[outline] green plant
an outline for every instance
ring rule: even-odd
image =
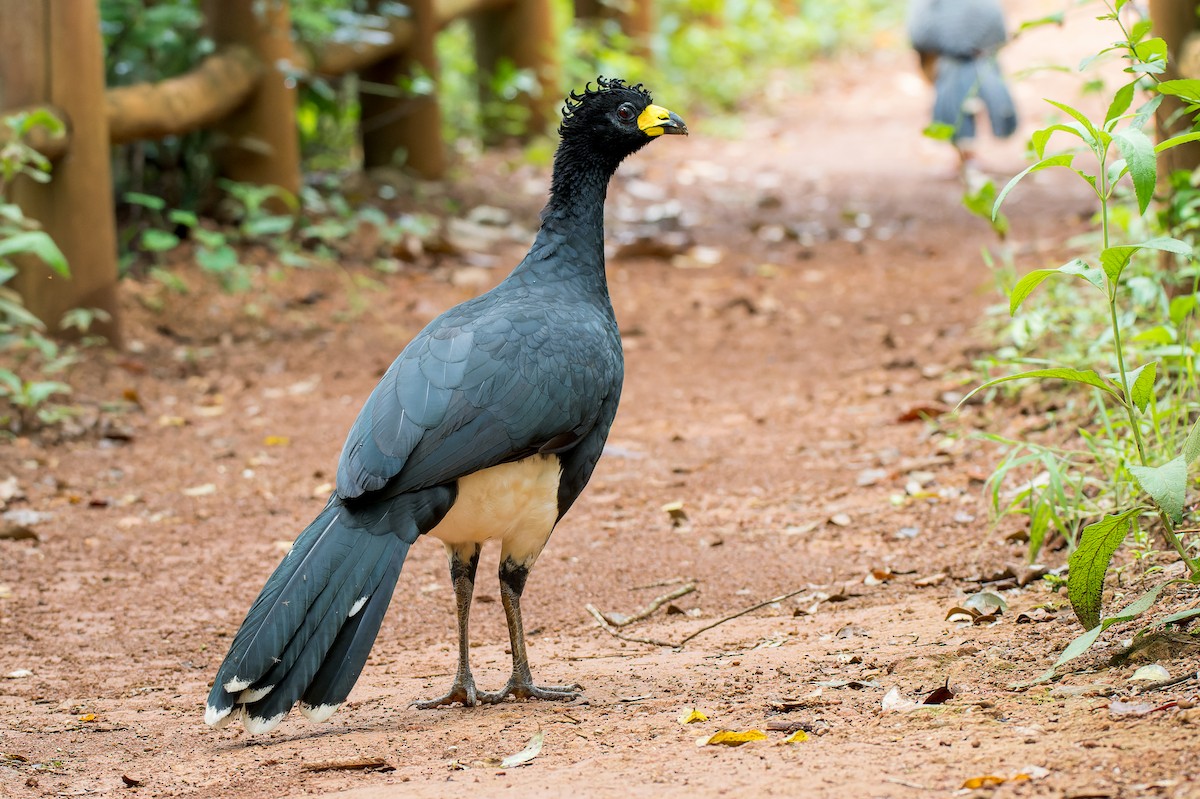
[[[5,117],[3,123],[8,131],[7,141],[0,149],[0,353],[6,365],[0,367],[0,400],[8,409],[2,420],[9,429],[22,430],[39,424],[54,424],[70,414],[70,408],[50,402],[53,398],[71,393],[71,386],[58,378],[78,359],[79,347],[60,343],[47,335],[46,325],[26,308],[21,297],[9,284],[18,275],[17,258],[36,258],[62,277],[70,277],[65,257],[52,239],[31,220],[25,217],[20,207],[7,201],[7,189],[13,179],[21,175],[41,183],[49,180],[50,163],[24,141],[36,127],[43,127],[52,135],[61,134],[62,123],[46,111],[34,111]],[[85,333],[102,311],[77,309],[63,316],[59,327]]]
[[[1160,330],[1175,320],[1176,333],[1196,306],[1194,294],[1163,320],[1155,313],[1138,315],[1137,306],[1163,310],[1147,272],[1160,252],[1191,259],[1193,247],[1179,239],[1163,235],[1133,243],[1114,243],[1120,211],[1119,188],[1131,184],[1138,215],[1146,215],[1157,184],[1157,155],[1200,136],[1191,132],[1153,145],[1143,130],[1165,94],[1200,95],[1200,81],[1157,82],[1167,60],[1164,41],[1151,37],[1148,19],[1126,29],[1118,13],[1128,0],[1114,0],[1105,17],[1120,27],[1123,38],[1101,52],[1120,52],[1133,78],[1114,92],[1103,120],[1097,122],[1070,105],[1050,100],[1068,119],[1034,132],[1029,146],[1038,160],[1009,181],[995,198],[992,215],[995,219],[1008,194],[1025,176],[1050,167],[1067,168],[1088,184],[1099,203],[1099,250],[1089,259],[1075,258],[1056,268],[1037,269],[1021,278],[1010,292],[1009,309],[1013,316],[1045,280],[1062,275],[1077,279],[1092,303],[1105,310],[1104,367],[1052,365],[988,380],[974,391],[1016,380],[1064,381],[1086,388],[1092,398],[1095,430],[1082,429],[1083,449],[1058,451],[1023,445],[1032,454],[1008,458],[1009,467],[1021,457],[1038,460],[1059,481],[1040,494],[1040,501],[1055,504],[1079,500],[1084,491],[1064,492],[1066,482],[1089,480],[1098,493],[1096,504],[1058,518],[1100,513],[1100,517],[1080,529],[1069,561],[1068,598],[1086,632],[1072,643],[1043,679],[1068,660],[1087,650],[1108,626],[1138,617],[1152,606],[1165,584],[1154,587],[1113,616],[1102,616],[1104,580],[1115,552],[1146,517],[1157,518],[1157,528],[1183,563],[1191,581],[1200,581],[1200,565],[1179,534],[1188,486],[1188,465],[1200,455],[1200,422],[1188,426],[1196,411],[1195,350],[1185,338],[1167,359],[1163,351],[1134,367],[1132,356],[1151,330]],[[1057,133],[1072,139],[1072,148],[1047,155],[1047,146]],[[1156,89],[1153,98],[1130,112],[1140,88]],[[1085,462],[1093,473],[1088,477],[1066,477]],[[1048,512],[1034,504],[1031,520]],[[1082,155],[1091,156],[1085,166],[1078,165]]]

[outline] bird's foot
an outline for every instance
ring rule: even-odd
[[[545,700],[566,701],[572,701],[578,698],[582,689],[579,684],[559,685],[536,685],[528,678],[521,680],[511,677],[505,687],[497,692],[478,692],[478,699],[481,704],[496,704],[502,702],[510,696],[518,700],[523,700],[533,698]]]
[[[468,677],[464,679],[456,679],[449,691],[443,696],[429,700],[413,702],[411,706],[420,709],[432,709],[460,704],[464,707],[472,707],[481,703],[484,695],[476,689],[472,678]]]

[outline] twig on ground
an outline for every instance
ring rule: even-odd
[[[934,790],[928,786],[917,783],[890,777],[883,777],[882,781],[895,784],[914,789],[926,791]]]
[[[360,770],[383,771],[393,771],[394,767],[381,758],[372,757],[335,761],[325,761],[301,764],[301,771],[308,772],[315,772],[337,770]]]
[[[588,604],[586,608],[604,630],[618,639],[634,642],[679,649],[683,648],[687,643],[703,633],[725,623],[767,606],[781,602],[804,592],[808,588],[801,588],[764,601],[725,616],[699,628],[688,635],[677,643],[668,642],[655,639],[632,636],[624,634],[605,617],[595,606]],[[656,606],[646,614],[652,613]],[[635,620],[632,616],[630,621]]]
[[[624,634],[605,619],[603,615],[595,606],[589,604],[585,607],[602,628],[611,635],[619,639],[637,643],[643,643],[657,646],[668,647],[675,647],[675,644],[655,639],[637,637]]]
[[[617,620],[606,614],[605,618],[615,627],[619,628],[648,617],[665,604],[695,591],[696,587],[694,582],[682,586],[668,593],[658,597],[646,606],[627,617]]]
[[[664,587],[684,583],[694,583],[696,580],[682,577],[674,577],[645,584],[633,586],[630,590],[641,590]]]
[[[697,636],[722,624],[767,606],[778,603],[807,591],[807,586],[759,603],[721,618],[696,630],[681,640],[678,646],[682,647]]]

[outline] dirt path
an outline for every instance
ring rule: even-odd
[[[583,683],[587,700],[418,712],[407,703],[443,691],[453,668],[452,596],[440,547],[428,542],[411,554],[383,631],[350,702],[322,727],[293,716],[265,737],[205,728],[200,717],[208,683],[242,614],[290,540],[318,510],[346,429],[363,398],[399,347],[437,311],[480,290],[461,265],[388,279],[385,292],[355,291],[338,272],[294,273],[256,299],[262,322],[211,292],[171,301],[165,313],[147,312],[128,289],[136,349],[97,371],[90,396],[107,403],[135,397],[141,408],[105,416],[111,435],[48,446],[25,440],[0,452],[0,478],[14,474],[27,497],[9,506],[51,515],[33,526],[39,539],[0,542],[0,674],[30,673],[0,681],[0,795],[7,796],[448,796],[726,796],[895,797],[952,795],[971,777],[1033,775],[989,791],[998,796],[1195,796],[1195,710],[1118,717],[1108,707],[1136,664],[1108,667],[1112,645],[1062,682],[1016,692],[1008,686],[1039,675],[1077,630],[1059,595],[996,584],[1010,606],[994,627],[944,622],[946,612],[1024,552],[989,528],[978,479],[990,470],[989,454],[955,427],[897,420],[957,389],[977,346],[973,330],[992,301],[978,253],[991,234],[960,209],[946,151],[919,136],[929,96],[906,52],[894,47],[841,70],[820,69],[807,89],[788,85],[757,114],[746,114],[740,141],[694,137],[655,146],[627,166],[612,194],[613,235],[629,228],[622,215],[676,197],[702,249],[700,260],[621,259],[611,265],[613,296],[627,341],[628,382],[609,451],[586,495],[562,524],[532,576],[526,602],[532,664],[542,680]],[[1021,271],[1055,258],[1042,245],[1081,225],[1088,204],[1050,175],[1026,188],[1011,210]],[[679,583],[691,579],[697,588],[627,634],[674,642],[734,611],[791,591],[799,595],[715,627],[678,649],[621,641],[599,628],[584,606],[628,614]],[[481,687],[497,686],[507,674],[506,637],[490,565],[481,578],[473,623],[473,661]],[[790,724],[810,731],[810,741],[784,745],[785,731],[740,748],[696,747],[699,735]],[[889,688],[918,700],[946,683],[955,694],[948,703],[907,712],[883,709]],[[1068,63],[1112,37],[1079,20],[1067,36]],[[1017,90],[1028,118],[1038,118],[1037,97],[1063,88],[1066,78],[1042,76]],[[528,766],[504,769],[497,762],[542,732],[543,750]],[[305,771],[306,766],[379,757],[392,771]],[[1019,144],[1002,144],[985,155],[1005,175],[1022,167]],[[1030,64],[1052,30],[1019,41],[1008,56],[1015,65]],[[967,419],[1021,427],[1008,413],[975,408]],[[1193,699],[1194,683],[1152,695],[1153,702]],[[1045,623],[1016,624],[1017,614],[1050,603]],[[681,501],[688,520],[674,526],[662,505]],[[710,719],[684,727],[676,719],[691,706]],[[523,250],[514,243],[496,260],[511,265]],[[1174,659],[1171,673],[1197,669],[1196,660]],[[533,225],[536,198],[525,197],[524,223]],[[1028,17],[1047,5],[1028,0]]]

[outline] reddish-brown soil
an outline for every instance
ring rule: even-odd
[[[1135,629],[1115,629],[1060,681],[1016,690],[1046,669],[1079,628],[1060,594],[998,582],[1010,608],[990,627],[945,621],[947,611],[1024,555],[1013,521],[992,529],[980,484],[996,453],[966,436],[974,425],[1015,433],[1040,424],[1014,408],[969,407],[962,421],[899,421],[961,389],[985,341],[979,325],[995,298],[979,249],[996,243],[985,224],[961,211],[952,152],[919,136],[930,97],[908,52],[887,42],[877,54],[818,71],[745,111],[734,141],[703,135],[657,143],[628,163],[612,189],[610,231],[623,231],[621,208],[646,208],[647,183],[679,201],[698,244],[720,251],[719,263],[630,257],[610,262],[612,293],[627,342],[627,385],[609,449],[585,495],[561,525],[531,577],[525,603],[534,673],[544,681],[582,683],[585,700],[422,711],[409,705],[446,689],[454,666],[452,596],[441,546],[423,541],[412,551],[373,654],[348,704],[321,727],[294,715],[268,735],[209,729],[200,720],[209,683],[243,614],[289,542],[321,507],[346,428],[377,377],[410,336],[438,312],[501,277],[451,258],[361,287],[350,270],[287,271],[284,281],[261,281],[256,296],[227,297],[198,280],[187,298],[130,282],[125,290],[130,350],[83,369],[80,399],[103,411],[90,434],[53,444],[37,436],[0,449],[0,478],[14,476],[24,494],[7,507],[48,514],[30,539],[0,541],[0,679],[0,762],[0,796],[556,796],[920,797],[956,794],[971,777],[1008,777],[995,796],[1196,796],[1197,711],[1177,708],[1125,716],[1109,703],[1137,692],[1130,674],[1149,659],[1182,676],[1198,666],[1185,641],[1109,664]],[[1082,229],[1091,206],[1070,182],[1048,174],[1014,194],[1012,252],[1021,271],[1055,260],[1066,234]],[[473,622],[473,661],[481,688],[499,687],[508,674],[507,640],[491,564],[482,569]],[[693,580],[697,590],[622,633],[674,643],[729,614],[791,591],[799,594],[721,624],[676,648],[620,640],[599,627],[586,606],[628,614],[678,585]],[[1047,29],[1022,38],[1006,55],[1011,66],[1032,66],[1052,46],[1070,63],[1113,37],[1079,14],[1065,31]],[[507,193],[526,179],[491,156],[472,196],[513,207],[520,223],[534,226],[539,197]],[[1028,120],[1040,120],[1039,96],[1071,96],[1071,78],[1045,74],[1017,88]],[[1019,143],[987,144],[987,166],[1005,177],[1022,167]],[[716,730],[767,730],[768,739],[733,748],[695,744]],[[918,701],[945,684],[955,695],[944,704],[904,711],[883,701],[890,688]],[[1190,706],[1198,684],[1186,682],[1130,701]],[[392,770],[309,770],[314,764],[378,757]],[[540,731],[544,748],[527,766],[499,767]],[[773,241],[768,225],[801,225],[802,240]],[[811,731],[807,742],[783,744],[787,722]],[[512,265],[524,248],[516,242],[492,253]],[[677,717],[694,706],[709,718],[684,727]],[[687,518],[674,525],[663,505],[679,501]],[[657,98],[687,116],[665,86]]]

